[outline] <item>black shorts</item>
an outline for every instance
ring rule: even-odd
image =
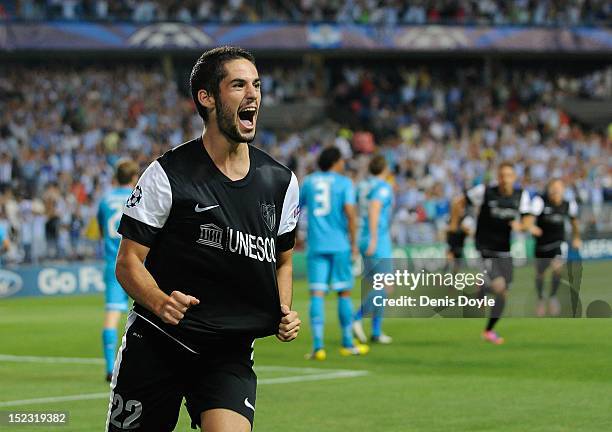
[[[495,256],[488,254],[482,254],[482,258],[483,264],[488,276],[489,282],[499,277],[503,277],[506,283],[506,288],[509,288],[513,278],[513,262],[511,256]]]
[[[548,250],[538,250],[536,247],[535,253],[535,257],[538,258],[554,258],[558,256],[562,256],[562,252],[560,247],[558,247]]]
[[[253,426],[257,379],[252,367],[253,339],[209,342],[199,353],[192,352],[132,311],[129,316],[121,348],[118,354],[111,386],[111,393],[106,431],[153,431],[158,432],[173,431],[178,419],[181,404],[184,397],[194,430],[200,425],[201,412],[215,408],[225,408],[245,416]]]
[[[463,251],[464,247],[465,233],[461,232],[448,232],[447,237],[448,250],[452,254],[454,258],[463,258]]]
[[[554,261],[559,260],[562,265],[564,262],[563,256],[559,255],[554,257],[548,258],[536,258],[535,262],[537,274],[541,275],[552,265]]]

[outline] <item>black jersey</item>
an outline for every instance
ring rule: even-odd
[[[565,239],[565,222],[567,218],[572,219],[577,217],[578,211],[578,207],[575,201],[569,201],[563,200],[560,204],[556,205],[551,202],[546,194],[534,197],[532,204],[532,214],[537,217],[536,221],[536,225],[542,229],[542,235],[536,238],[536,251],[541,252],[545,252],[557,249]]]
[[[530,198],[527,190],[515,189],[510,196],[501,194],[498,186],[485,187],[484,185],[479,185],[466,192],[467,201],[471,205],[480,207],[477,222],[475,238],[476,248],[484,254],[508,253],[510,251],[511,221],[530,212]]]
[[[262,151],[249,145],[250,169],[242,180],[231,181],[215,165],[203,145],[202,139],[198,138],[169,151],[149,166],[142,176],[125,206],[119,229],[123,236],[151,248],[144,264],[161,289],[169,295],[174,289],[198,298],[201,302],[189,309],[177,326],[166,324],[141,305],[135,304],[134,311],[160,329],[189,347],[196,346],[203,340],[237,337],[262,337],[277,333],[280,317],[280,303],[276,275],[277,253],[293,248],[299,208],[299,189],[295,175],[287,168]]]

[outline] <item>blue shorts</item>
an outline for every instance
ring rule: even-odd
[[[366,257],[379,260],[382,259],[389,259],[389,260],[393,258],[393,249],[390,240],[388,241],[379,241],[373,255]],[[370,241],[366,238],[362,238],[359,244],[359,249],[362,256],[365,261],[366,258],[365,253],[367,250]]]
[[[385,257],[380,257],[375,254],[375,255],[367,257],[364,254],[363,259],[363,277],[366,278],[371,277],[375,273],[387,273],[389,274],[394,273],[394,266],[393,259],[387,256]]]
[[[104,281],[105,281],[105,310],[110,311],[114,311],[127,312],[128,308],[128,296],[127,294],[117,280],[115,275],[114,266],[110,266],[106,265]]]
[[[369,256],[365,255],[368,245],[369,240],[366,238],[362,238],[359,246],[363,261],[363,276],[370,275],[374,273],[391,273],[394,271],[392,246],[390,241],[379,241],[376,249],[373,255]]]
[[[353,279],[351,253],[350,251],[335,253],[313,253],[308,255],[307,260],[307,267],[309,287],[310,290],[326,291],[330,288],[335,291],[351,290],[353,286]]]

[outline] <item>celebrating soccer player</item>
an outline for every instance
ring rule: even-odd
[[[529,215],[531,203],[528,191],[513,187],[516,180],[516,173],[513,165],[507,161],[499,164],[497,174],[499,184],[491,186],[479,185],[472,188],[453,202],[449,230],[453,232],[458,230],[461,209],[466,203],[479,208],[475,238],[476,247],[482,257],[488,280],[482,292],[491,291],[495,298],[495,304],[492,308],[490,317],[482,334],[483,339],[494,344],[501,344],[505,341],[493,329],[502,315],[507,295],[513,276],[513,265],[510,250],[510,243],[512,230],[523,231],[528,224],[524,219]]]
[[[563,261],[561,250],[561,246],[565,239],[565,222],[569,218],[572,228],[572,247],[578,250],[581,246],[581,242],[577,218],[578,214],[578,206],[574,200],[569,201],[564,199],[565,185],[562,179],[553,179],[549,183],[544,194],[535,196],[532,202],[532,214],[536,219],[531,231],[536,238],[535,256],[536,260],[536,278],[535,282],[538,299],[536,314],[543,317],[546,313],[546,305],[543,294],[544,275],[546,270],[550,267],[552,272],[548,309],[549,314],[555,316],[560,314],[560,303],[556,295],[560,284]]]
[[[370,161],[368,168],[370,176],[358,184],[357,193],[361,221],[360,228],[359,245],[364,265],[364,276],[375,272],[392,273],[392,247],[390,231],[391,219],[391,213],[393,205],[393,192],[392,187],[386,180],[389,172],[386,160],[383,155],[375,155]],[[362,304],[355,315],[353,325],[353,332],[360,342],[366,343],[367,339],[362,323],[362,319],[365,314],[372,313],[372,325],[371,342],[386,344],[392,343],[392,338],[386,334],[382,332],[383,308],[373,306],[371,298],[367,298]]]
[[[128,311],[128,296],[117,280],[115,274],[115,262],[121,239],[121,235],[117,232],[123,211],[123,207],[129,197],[136,183],[138,176],[138,165],[130,160],[123,160],[117,164],[115,176],[116,186],[103,196],[99,205],[97,217],[104,245],[105,269],[104,273],[105,289],[105,314],[104,325],[102,333],[103,349],[106,367],[106,378],[110,383],[115,359],[115,352],[118,338],[117,329],[121,314]]]
[[[324,296],[330,288],[338,293],[338,314],[342,336],[342,347],[339,352],[345,356],[367,354],[368,346],[353,343],[352,332],[352,304],[350,295],[353,285],[352,264],[351,255],[357,253],[356,240],[356,230],[357,220],[353,184],[349,178],[341,174],[344,170],[344,161],[338,148],[330,147],[322,151],[318,160],[320,171],[311,174],[304,179],[301,195],[301,206],[307,208],[307,266],[308,280],[311,298],[310,315],[313,338],[313,351],[306,356],[315,360],[323,360],[327,357],[324,345]]]
[[[118,254],[116,272],[118,280],[136,302],[130,314],[111,384],[112,391],[107,424],[108,431],[170,431],[175,428],[183,396],[194,427],[198,425],[207,432],[242,432],[251,430],[255,412],[257,379],[253,369],[254,339],[275,334],[282,341],[291,341],[297,336],[301,321],[292,309],[292,252],[298,215],[299,189],[295,174],[265,153],[248,144],[254,140],[261,99],[260,81],[254,58],[248,51],[234,47],[220,47],[204,53],[193,67],[190,82],[193,100],[206,126],[202,136],[177,147],[150,164],[139,180],[125,207],[119,230],[123,237]]]

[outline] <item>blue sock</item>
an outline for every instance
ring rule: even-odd
[[[382,331],[382,322],[383,318],[382,315],[374,315],[372,319],[372,337],[378,337],[381,335]]]
[[[372,337],[379,337],[382,332],[382,325],[384,309],[382,306],[372,306],[373,311],[372,312]],[[384,298],[387,296],[384,290],[383,290],[378,293]]]
[[[323,348],[324,344],[323,342],[324,328],[324,298],[317,296],[312,296],[310,306],[310,317],[312,329],[313,341],[313,350],[315,351]]]
[[[352,331],[351,327],[352,321],[352,301],[350,297],[338,297],[338,315],[341,328],[342,339],[342,343],[343,347],[353,347]]]
[[[375,308],[374,303],[374,298],[382,294],[379,291],[371,290],[361,304],[359,308],[355,314],[353,319],[356,321],[362,320],[364,316],[367,316],[371,314]]]
[[[115,357],[115,351],[117,343],[118,337],[117,330],[112,328],[104,328],[102,335],[104,356],[106,364],[106,370],[107,374],[113,372],[114,363]]]

